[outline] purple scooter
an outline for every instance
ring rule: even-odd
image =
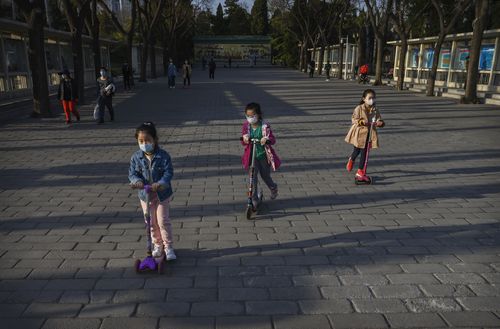
[[[162,274],[164,270],[165,264],[165,256],[163,255],[160,257],[156,258],[152,256],[151,218],[150,213],[150,194],[152,191],[152,185],[145,185],[144,189],[146,193],[146,202],[147,206],[144,215],[145,220],[146,224],[147,244],[147,257],[142,260],[136,258],[135,265],[135,269],[137,273],[151,272],[156,271],[160,274]]]

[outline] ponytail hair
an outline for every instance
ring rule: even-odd
[[[137,126],[135,133],[135,137],[137,140],[139,133],[143,132],[149,135],[157,142],[158,138],[157,131],[155,126],[153,122],[150,121],[142,123],[138,128]]]
[[[373,94],[374,98],[376,95],[376,94],[374,90],[372,89],[368,89],[364,90],[364,91],[362,95],[362,99],[360,101],[359,105],[365,104],[364,103],[364,97],[365,99],[368,94]]]

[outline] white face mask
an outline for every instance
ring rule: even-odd
[[[257,116],[250,116],[252,117],[247,116],[246,118],[247,120],[250,124],[254,124],[258,122],[258,120]]]
[[[373,99],[368,99],[366,102],[367,105],[372,106],[375,104],[375,99],[371,98]]]

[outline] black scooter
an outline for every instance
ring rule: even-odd
[[[263,200],[263,193],[262,189],[257,192],[258,186],[258,178],[255,171],[256,150],[256,146],[261,140],[253,138],[248,140],[251,145],[251,160],[249,170],[249,179],[247,197],[248,195],[246,213],[246,217],[248,220],[252,218],[253,214],[257,213],[260,206]],[[241,136],[240,141],[244,140]],[[254,195],[257,195],[256,199],[255,200]],[[267,140],[267,144],[271,143]]]

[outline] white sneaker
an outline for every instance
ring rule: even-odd
[[[168,261],[172,260],[176,260],[176,258],[177,258],[175,253],[173,249],[174,248],[165,248],[166,260]]]
[[[152,256],[154,257],[158,257],[162,256],[163,250],[163,246],[159,245],[154,245],[153,251],[152,252]]]

